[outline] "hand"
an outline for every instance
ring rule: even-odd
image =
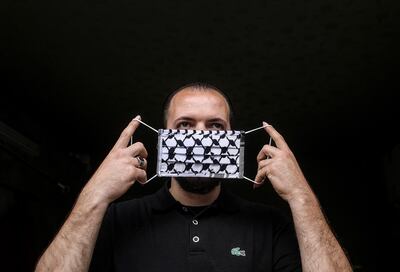
[[[268,178],[276,192],[284,199],[287,201],[296,198],[297,195],[306,195],[311,193],[311,189],[306,180],[298,164],[294,155],[286,143],[283,137],[271,126],[264,122],[263,123],[266,131],[272,138],[276,144],[277,147],[265,144],[257,156],[258,168],[257,174],[255,178],[255,182],[259,183],[254,186],[258,187]]]
[[[122,195],[133,185],[136,180],[143,184],[147,179],[146,168],[147,164],[146,159],[148,154],[143,144],[139,142],[137,142],[129,146],[127,145],[140,123],[134,119],[140,119],[140,116],[136,116],[123,131],[112,149],[84,188],[83,192],[92,197],[97,201],[108,204],[110,203]]]

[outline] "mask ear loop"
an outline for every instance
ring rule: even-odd
[[[135,120],[152,130],[156,133],[158,134],[158,131],[157,130],[146,123],[140,120],[135,118],[134,120]],[[148,183],[152,180],[156,178],[159,175],[157,174],[154,175],[149,179],[145,182],[140,184],[142,184],[143,185]],[[133,143],[133,136],[131,136],[130,139],[130,145],[134,144]]]
[[[249,130],[244,132],[245,135],[253,132],[264,128],[267,127],[272,126],[270,125],[266,125],[253,129]],[[249,178],[245,176],[243,176],[243,180],[244,179],[251,182],[255,184],[261,184],[265,181],[260,182],[256,182],[256,181]],[[272,143],[272,139],[270,135],[269,140],[269,145],[273,144]],[[270,159],[270,157],[271,156],[267,155],[266,159]]]
[[[138,119],[133,119],[135,120],[152,130],[156,133],[158,134],[159,133],[157,130],[146,123]],[[249,130],[244,132],[245,135],[272,125],[266,125],[253,129]],[[245,176],[243,176],[244,179],[256,184],[261,184],[264,182],[257,182]],[[143,185],[148,183],[152,180],[156,178],[159,175],[157,174],[156,174],[146,181],[146,182],[140,184],[144,184]],[[134,144],[133,143],[133,136],[131,136],[130,141],[130,145]],[[272,143],[272,139],[273,138],[269,137],[269,145],[273,144]],[[271,156],[267,155],[266,159],[270,159],[270,157]]]

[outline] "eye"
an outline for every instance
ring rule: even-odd
[[[210,128],[214,130],[224,130],[224,125],[220,123],[211,123]]]
[[[178,123],[176,128],[179,129],[190,129],[191,125],[190,123],[186,121],[181,121],[183,122]]]

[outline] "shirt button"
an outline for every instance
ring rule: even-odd
[[[196,243],[200,241],[198,240],[200,240],[198,236],[194,236],[192,239],[194,243],[195,242]]]
[[[196,220],[194,220],[191,222],[195,225],[198,225],[200,223]]]
[[[184,212],[188,212],[188,208],[186,207],[182,207],[182,209]]]

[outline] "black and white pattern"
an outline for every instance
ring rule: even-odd
[[[158,153],[157,172],[159,176],[168,177],[180,176],[185,177],[204,177],[227,178],[243,178],[244,142],[244,133],[240,131],[224,131],[212,130],[213,131],[192,130],[160,129],[158,141]]]

